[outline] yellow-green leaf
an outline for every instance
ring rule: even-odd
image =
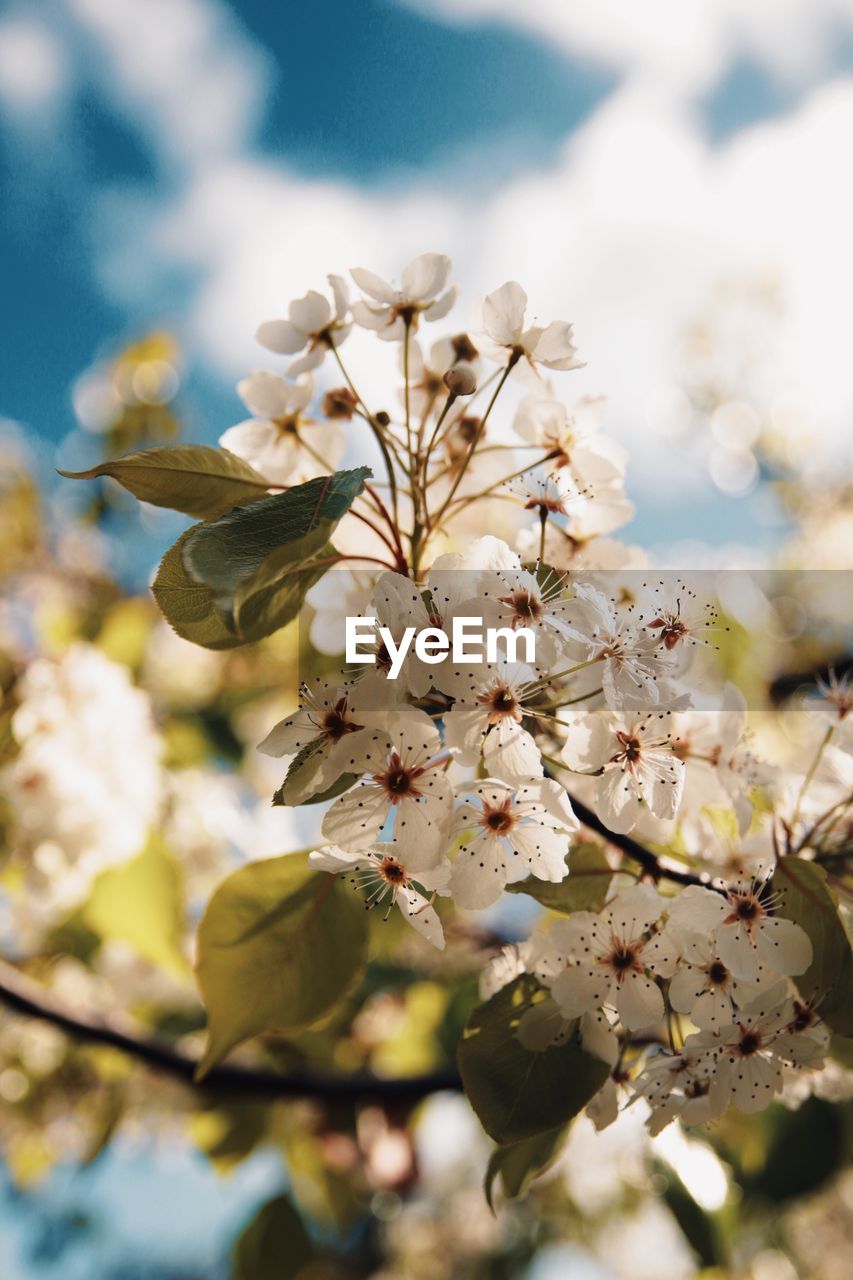
[[[492,1154],[489,1160],[484,1185],[486,1198],[490,1208],[494,1208],[493,1201],[495,1179],[500,1176],[505,1194],[513,1198],[523,1195],[537,1176],[550,1166],[560,1153],[567,1135],[567,1127],[561,1126],[522,1141],[498,1147]]]
[[[178,635],[189,641],[211,649],[224,649],[238,646],[244,642],[226,624],[214,601],[212,592],[207,586],[189,578],[184,567],[182,552],[186,539],[193,530],[189,530],[165,553],[152,586],[152,592],[163,615]]]
[[[608,1065],[584,1051],[576,1036],[561,1044],[536,1053],[524,1048],[517,1035],[518,1023],[540,989],[537,981],[528,975],[522,975],[472,1012],[456,1055],[465,1091],[486,1132],[501,1145],[513,1144],[550,1132],[571,1120],[586,1104],[608,1078]]]
[[[794,857],[787,857],[780,860],[773,877],[773,891],[779,895],[776,909],[780,915],[795,922],[809,935],[813,949],[813,962],[805,973],[793,979],[804,1000],[815,1000],[820,1014],[831,1029],[842,1036],[853,1036],[853,954],[848,936],[839,915],[837,904],[828,886],[824,869],[815,863]]]
[[[80,472],[60,470],[59,474],[66,478],[83,479],[111,477],[140,500],[177,511],[204,520],[214,520],[235,507],[258,500],[268,493],[268,485],[264,478],[247,463],[225,449],[204,445],[180,445],[153,448],[108,461]]]
[[[143,851],[130,861],[102,872],[96,879],[81,914],[83,923],[103,939],[120,940],[128,944],[142,957],[170,972],[186,977],[190,971],[182,946],[184,930],[184,905],[182,875],[179,866],[159,836],[152,835]]]
[[[301,1274],[307,1275],[315,1255],[310,1239],[299,1215],[286,1196],[281,1195],[264,1205],[238,1239],[235,1246],[232,1280],[297,1280]]]
[[[212,897],[199,928],[197,974],[208,1017],[208,1043],[200,1069],[201,1076],[240,1042],[264,1031],[294,1032],[314,1023],[330,1011],[358,981],[366,963],[367,923],[363,904],[343,880],[308,868],[307,854],[295,854],[254,862],[229,876]]]

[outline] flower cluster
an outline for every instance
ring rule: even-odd
[[[539,978],[549,995],[526,1015],[520,1031],[527,1043],[540,1049],[565,1037],[578,1019],[584,1045],[613,1068],[612,1074],[589,1108],[599,1128],[615,1118],[620,1088],[650,1104],[649,1128],[655,1134],[676,1116],[688,1124],[717,1119],[731,1102],[744,1113],[763,1109],[782,1089],[787,1077],[796,1069],[809,1071],[822,1067],[830,1036],[815,1010],[800,998],[790,979],[803,974],[812,962],[812,942],[798,925],[772,913],[772,902],[762,882],[716,891],[695,885],[668,899],[643,883],[618,893],[599,914],[580,910],[537,934],[525,948],[522,964]],[[645,1032],[650,1042],[629,1066],[625,1056],[630,1034]],[[665,1043],[657,1034],[668,1007],[671,1019],[697,1029],[676,1037],[671,1025]]]
[[[472,614],[508,635],[523,628],[535,637],[535,660],[520,662],[508,653],[481,665],[427,663],[410,648],[394,680],[380,642],[372,666],[303,685],[299,710],[271,730],[260,749],[287,762],[279,803],[328,800],[313,866],[349,877],[366,892],[367,906],[397,907],[423,938],[442,948],[441,899],[467,910],[490,909],[508,886],[566,881],[582,804],[625,855],[624,835],[679,854],[696,872],[673,877],[676,891],[664,897],[656,886],[668,874],[655,853],[628,875],[655,880],[624,889],[625,868],[614,862],[616,892],[598,914],[579,910],[534,934],[514,968],[501,958],[503,981],[526,968],[547,993],[524,1021],[522,1035],[542,1048],[578,1031],[585,1046],[614,1069],[592,1109],[600,1124],[615,1113],[620,1091],[648,1101],[655,1130],[674,1116],[696,1121],[714,1118],[731,1102],[747,1112],[767,1104],[794,1070],[821,1066],[829,1032],[794,984],[813,960],[809,936],[781,914],[768,886],[780,836],[771,805],[755,806],[760,793],[787,807],[786,853],[805,854],[820,813],[849,803],[850,772],[836,763],[849,750],[848,685],[834,680],[823,687],[817,718],[828,726],[811,769],[771,771],[751,748],[744,697],[730,684],[699,707],[696,690],[707,690],[721,617],[681,578],[655,576],[610,536],[634,510],[624,494],[625,452],[599,430],[603,402],[584,397],[570,409],[557,395],[550,374],[579,367],[570,323],[528,323],[524,289],[512,281],[482,300],[477,329],[441,336],[425,352],[417,340],[423,326],[447,318],[457,296],[446,257],[427,253],[404,268],[398,287],[361,268],[351,274],[366,299],[350,303],[343,280],[330,276],[335,306],[314,292],[290,306],[290,318],[262,325],[258,339],[274,352],[305,355],[283,375],[257,372],[239,389],[257,419],[228,431],[222,442],[281,485],[324,473],[346,447],[345,422],[359,416],[374,434],[388,473],[357,500],[339,530],[336,568],[311,593],[313,643],[326,654],[342,654],[345,614],[370,615],[396,643],[409,628],[443,627]],[[400,346],[400,413],[371,410],[360,394],[339,350],[356,325]],[[306,377],[325,362],[344,383],[325,390],[322,423],[305,416],[313,390]],[[812,798],[834,761],[835,771],[818,801]],[[512,405],[509,420],[499,423],[498,401]]]

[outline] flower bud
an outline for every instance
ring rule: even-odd
[[[470,365],[463,363],[456,363],[444,374],[444,383],[453,396],[469,396],[475,391],[477,386],[475,374]]]

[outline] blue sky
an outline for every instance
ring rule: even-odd
[[[541,307],[572,318],[589,367],[567,391],[604,392],[612,401],[611,429],[633,453],[629,485],[641,511],[628,536],[641,542],[768,544],[778,535],[764,503],[727,497],[707,478],[708,443],[658,430],[680,388],[677,356],[684,327],[702,315],[720,279],[778,272],[795,307],[772,337],[785,370],[785,392],[830,419],[834,439],[853,402],[842,345],[812,344],[800,370],[786,357],[829,305],[839,310],[840,278],[812,297],[813,251],[803,252],[822,206],[820,182],[853,115],[853,7],[848,0],[790,1],[770,26],[765,0],[745,14],[730,0],[689,20],[673,0],[653,0],[647,23],[634,25],[611,0],[591,11],[544,0],[534,7],[509,0],[335,0],[324,6],[271,6],[259,0],[32,0],[7,4],[0,26],[0,138],[3,176],[2,271],[12,306],[4,307],[0,414],[21,425],[48,470],[60,441],[62,459],[96,456],[98,443],[77,440],[70,388],[92,361],[158,324],[176,333],[186,355],[180,405],[190,438],[213,440],[241,414],[232,384],[259,356],[251,337],[257,322],[331,270],[363,261],[390,274],[424,247],[452,251],[465,288],[481,293],[515,273]],[[823,263],[847,224],[844,200],[826,234]],[[810,181],[791,191],[792,169],[811,156]]]

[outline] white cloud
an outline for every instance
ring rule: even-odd
[[[0,23],[0,105],[16,117],[39,118],[52,110],[62,95],[66,85],[66,69],[64,56],[58,40],[46,24],[22,15],[11,15]]]
[[[501,21],[522,28],[580,58],[590,58],[625,72],[640,75],[693,96],[711,86],[738,56],[749,56],[785,78],[802,78],[815,74],[830,55],[840,25],[853,26],[852,0],[713,0],[713,4],[683,0],[646,0],[641,4],[613,0],[399,0],[430,17],[459,22]]]
[[[840,162],[853,128],[853,81],[839,81],[813,94],[795,115],[745,131],[719,150],[710,147],[698,125],[667,96],[636,82],[626,84],[574,135],[551,170],[517,178],[487,202],[422,184],[397,194],[361,192],[350,186],[297,178],[267,162],[245,158],[207,165],[195,175],[181,198],[152,221],[142,241],[134,231],[134,259],[193,268],[200,281],[188,314],[189,333],[203,359],[227,378],[270,359],[251,339],[259,320],[281,313],[288,300],[324,280],[326,272],[362,263],[392,277],[412,255],[427,248],[450,252],[469,299],[513,276],[523,282],[540,319],[572,318],[586,370],[560,378],[565,393],[603,392],[610,398],[611,426],[631,448],[634,483],[650,491],[666,477],[675,489],[695,488],[702,476],[684,447],[655,435],[657,410],[675,391],[683,330],[702,313],[720,280],[765,278],[776,281],[784,306],[773,350],[766,353],[773,394],[809,405],[829,440],[843,441],[853,412],[853,370],[847,355],[847,308],[853,289],[853,262],[847,248],[853,213],[853,194]],[[372,359],[367,376],[378,390],[383,369]]]
[[[268,84],[268,62],[259,49],[241,35],[228,9],[217,0],[65,0],[66,7],[84,35],[94,41],[97,51],[86,58],[86,68],[103,75],[103,87],[151,139],[162,158],[173,159],[192,167],[238,151],[250,141]]]
[[[108,92],[175,169],[177,192],[147,204],[133,193],[95,206],[96,267],[111,294],[161,306],[163,276],[178,271],[187,298],[186,330],[195,354],[226,379],[271,360],[251,338],[259,321],[282,312],[289,299],[323,282],[326,272],[363,264],[392,277],[411,256],[428,248],[450,253],[469,299],[513,276],[523,281],[540,319],[571,318],[587,369],[560,379],[567,395],[602,391],[611,399],[611,428],[629,444],[637,496],[683,495],[702,481],[686,450],[654,434],[659,407],[674,398],[683,328],[702,312],[719,280],[759,277],[776,280],[784,308],[765,375],[780,397],[808,404],[831,439],[842,441],[853,412],[853,369],[847,353],[847,307],[853,288],[853,260],[848,250],[853,198],[843,162],[853,127],[853,81],[841,80],[811,92],[792,115],[741,132],[716,149],[710,145],[688,99],[719,77],[739,51],[752,50],[778,72],[801,73],[821,61],[834,22],[853,18],[853,0],[722,0],[715,6],[656,0],[640,7],[604,0],[593,5],[547,0],[531,5],[498,0],[460,0],[453,11],[527,24],[576,52],[608,61],[632,74],[570,138],[550,169],[516,176],[488,197],[436,182],[428,173],[404,189],[368,191],[349,184],[300,178],[253,151],[252,136],[263,93],[266,60],[235,28],[219,0],[63,0],[77,22],[103,53],[102,77]],[[352,350],[369,361],[366,390],[384,387],[382,366],[357,334]]]

